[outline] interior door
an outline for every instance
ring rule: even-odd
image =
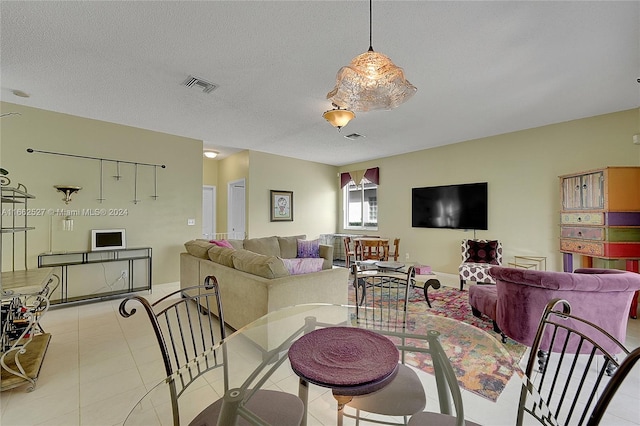
[[[228,223],[227,230],[230,239],[243,239],[245,235],[245,179],[229,182],[228,193]]]
[[[215,213],[216,209],[216,186],[203,186],[202,213],[202,235],[204,239],[211,239],[215,238],[216,230],[216,217]]]

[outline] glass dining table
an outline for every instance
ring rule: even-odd
[[[520,404],[525,404],[540,417],[551,418],[530,385],[522,370],[500,341],[490,334],[466,323],[436,315],[424,315],[414,318],[410,317],[404,322],[387,321],[374,310],[360,307],[357,314],[355,306],[320,304],[308,304],[289,307],[269,313],[232,334],[191,363],[191,367],[175,373],[154,386],[134,406],[125,421],[125,425],[188,425],[214,401],[229,395],[230,390],[239,389],[251,392],[247,385],[299,395],[305,402],[304,425],[336,425],[338,402],[329,387],[306,382],[293,370],[289,357],[289,350],[295,342],[315,330],[339,327],[352,327],[402,339],[404,348],[426,344],[425,336],[432,331],[438,331],[441,345],[454,370],[462,392],[465,419],[483,425],[516,425]],[[431,360],[409,350],[400,352],[402,361],[417,371],[427,395],[426,411],[442,412]],[[530,416],[523,419],[523,424],[540,424],[539,420]],[[225,369],[211,367],[213,359],[225,362]],[[176,392],[176,384],[186,381],[191,385]]]

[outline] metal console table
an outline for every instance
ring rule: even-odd
[[[54,268],[59,271],[61,279],[60,290],[51,296],[51,305],[77,302],[110,297],[138,291],[151,290],[152,278],[152,249],[148,247],[111,250],[46,253],[38,255],[38,267]]]

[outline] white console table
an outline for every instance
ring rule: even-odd
[[[38,267],[54,268],[61,278],[59,289],[50,296],[51,305],[76,302],[94,299],[99,299],[138,291],[151,290],[152,276],[152,249],[148,247],[111,250],[49,253],[43,253],[38,256]]]

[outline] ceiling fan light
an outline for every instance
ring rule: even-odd
[[[355,118],[355,114],[351,111],[346,109],[342,109],[336,106],[336,108],[327,111],[323,113],[323,118],[329,122],[333,127],[335,127],[340,131],[341,128],[345,126],[354,118]]]

